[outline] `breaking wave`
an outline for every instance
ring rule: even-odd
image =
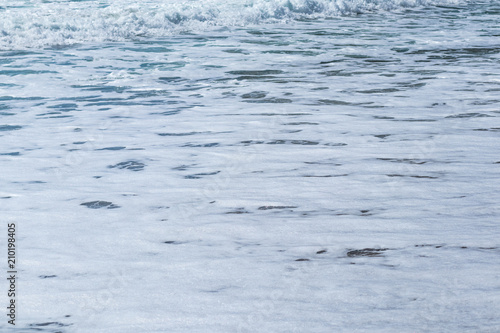
[[[211,27],[240,26],[274,23],[285,23],[300,19],[319,19],[344,15],[354,15],[377,11],[390,11],[419,6],[444,5],[456,3],[461,0],[243,0],[190,0],[181,2],[177,0],[150,0],[137,4],[135,0],[103,0],[99,1],[77,0],[68,1],[58,0],[14,1],[5,6],[0,6],[0,49],[37,48],[56,45],[66,45],[89,42],[121,41],[147,37],[152,38],[187,32],[199,32]]]

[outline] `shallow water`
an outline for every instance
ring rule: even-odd
[[[499,6],[493,2],[414,2],[428,6],[400,6],[402,2],[367,2],[347,12],[326,6],[329,1],[301,2],[279,14],[280,2],[260,1],[249,9],[273,8],[272,15],[255,17],[254,11],[237,25],[227,21],[228,13],[243,15],[237,10],[215,13],[212,20],[192,19],[191,13],[175,25],[155,26],[136,11],[125,23],[144,28],[144,34],[127,35],[118,26],[75,26],[69,38],[70,24],[48,33],[45,20],[75,19],[64,2],[17,2],[2,6],[3,27],[0,44],[0,161],[2,169],[0,203],[4,220],[18,222],[19,260],[19,325],[24,331],[61,332],[306,332],[495,332],[499,330],[499,217],[500,119]],[[71,3],[91,17],[109,18],[116,7],[87,1]],[[28,6],[38,7],[41,29],[22,21]],[[213,1],[194,8],[201,11],[228,4]],[[146,13],[167,6],[148,1]],[[12,28],[13,16],[21,28]]]

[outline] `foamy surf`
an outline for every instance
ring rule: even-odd
[[[151,1],[138,3],[130,0],[120,1],[93,1],[77,2],[55,1],[12,2],[0,7],[0,49],[13,49],[36,48],[59,45],[67,45],[90,42],[102,42],[134,40],[146,37],[157,38],[182,33],[204,31],[213,27],[228,27],[290,22],[296,20],[305,20],[322,19],[344,15],[355,15],[363,13],[381,11],[392,11],[421,6],[444,5],[456,4],[460,0],[260,0],[218,1],[214,0],[192,1]]]

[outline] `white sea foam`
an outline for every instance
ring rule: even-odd
[[[175,5],[173,0],[136,5],[129,1],[59,1],[55,2],[0,0],[0,41],[5,48],[39,47],[33,50],[0,52],[0,193],[1,239],[6,240],[6,223],[16,223],[19,273],[18,320],[15,327],[0,319],[0,332],[11,333],[320,332],[399,332],[500,332],[500,224],[500,99],[500,49],[498,45],[498,0],[483,0],[458,8],[429,7],[401,10],[425,2],[371,1],[318,2],[330,8],[303,1],[287,7],[280,1],[259,1],[244,7],[242,1],[193,1]],[[303,21],[292,20],[371,10],[373,14]],[[198,34],[157,37],[184,30],[211,29]],[[82,43],[66,48],[39,48],[52,43],[69,44]],[[2,284],[3,304],[7,304],[7,285]],[[100,44],[98,40],[125,41]]]
[[[190,1],[163,1],[157,0],[138,3],[131,0],[70,2],[58,0],[59,1],[20,1],[10,2],[6,5],[0,5],[0,49],[20,49],[90,42],[121,41],[147,37],[160,37],[190,31],[201,31],[211,27],[238,26],[292,21],[298,19],[318,19],[346,15],[350,15],[383,10],[397,10],[411,7],[431,5],[446,5],[456,3],[462,0],[254,0],[220,1],[216,0]]]

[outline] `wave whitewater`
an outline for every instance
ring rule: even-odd
[[[181,2],[172,0],[153,0],[137,3],[132,0],[106,0],[96,1],[74,0],[70,1],[58,0],[53,1],[37,0],[35,1],[14,1],[5,6],[0,6],[0,49],[37,48],[58,45],[68,45],[87,42],[122,41],[146,37],[160,37],[188,31],[202,31],[210,27],[239,26],[272,23],[284,23],[299,19],[319,19],[344,15],[354,15],[377,11],[390,11],[419,6],[442,5],[455,4],[462,0],[252,0],[190,0]]]

